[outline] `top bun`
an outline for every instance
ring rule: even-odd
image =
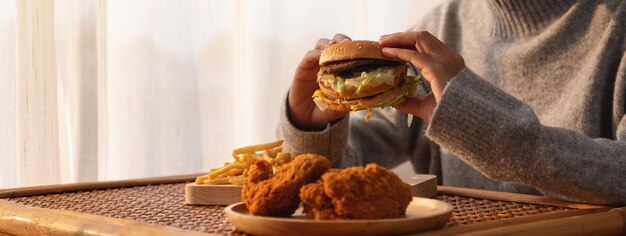
[[[382,47],[376,41],[356,40],[354,41],[346,41],[333,44],[328,47],[322,51],[319,62],[320,65],[323,66],[329,63],[337,61],[360,59],[371,59],[392,60],[385,57],[382,53]]]

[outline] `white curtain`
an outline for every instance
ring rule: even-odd
[[[0,0],[0,188],[86,181],[110,180],[171,175],[205,171],[230,160],[229,153],[234,147],[274,140],[279,109],[291,79],[294,68],[306,51],[312,48],[318,38],[344,33],[356,39],[377,39],[380,35],[404,30],[419,19],[439,1],[420,0],[387,1],[383,0],[318,1],[200,0]]]

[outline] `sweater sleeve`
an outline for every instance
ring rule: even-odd
[[[284,139],[283,148],[286,151],[296,155],[307,153],[312,153],[328,157],[335,167],[340,160],[348,140],[349,116],[345,117],[333,124],[328,124],[322,131],[305,131],[295,127],[289,118],[289,111],[287,103],[288,94],[281,107],[279,123],[277,131],[277,136]]]
[[[421,123],[416,117],[411,128],[407,127],[406,114],[400,113],[389,107],[383,110],[375,109],[372,118],[366,122],[364,118],[365,111],[353,112],[348,116],[333,124],[329,124],[322,131],[305,131],[295,127],[289,119],[286,101],[282,106],[280,122],[278,128],[278,135],[285,140],[283,148],[295,155],[306,153],[315,153],[329,157],[334,167],[362,166],[368,163],[376,163],[389,168],[396,166],[407,160],[414,151],[430,151],[425,149],[428,145],[419,146],[416,140],[419,136]]]
[[[455,76],[445,89],[441,99],[431,119],[426,135],[439,144],[470,164],[488,177],[504,181],[513,181],[536,188],[548,196],[573,201],[597,204],[622,205],[626,204],[626,149],[626,117],[621,113],[615,132],[615,139],[591,138],[581,133],[561,128],[544,126],[540,122],[532,109],[527,105],[482,79],[466,67]]]

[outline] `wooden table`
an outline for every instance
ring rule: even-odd
[[[189,206],[184,204],[184,185],[200,174],[131,180],[57,185],[0,190],[0,235],[73,235],[77,234],[90,235],[114,234],[125,235],[244,235],[234,229],[226,219],[221,206]],[[538,196],[439,186],[437,199],[448,202],[455,207],[452,218],[444,228],[420,234],[421,235],[453,235],[463,233],[473,235],[500,235],[504,234],[527,235],[548,234],[571,235],[615,235],[626,234],[626,208],[617,208],[565,202]]]

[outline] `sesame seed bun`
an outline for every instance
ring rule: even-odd
[[[369,59],[392,60],[385,57],[382,53],[382,47],[375,41],[356,40],[354,41],[348,41],[336,43],[331,45],[322,51],[319,62],[320,65],[323,66],[330,63],[339,61],[359,59]]]

